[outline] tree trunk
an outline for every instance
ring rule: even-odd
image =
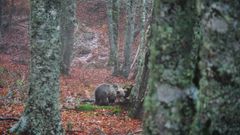
[[[109,37],[110,51],[108,65],[113,66],[113,70],[112,74],[115,75],[121,74],[120,73],[120,69],[118,57],[118,22],[119,18],[120,2],[119,0],[108,0],[107,3],[108,20],[109,32]]]
[[[11,5],[8,18],[7,24],[5,28],[6,30],[10,30],[9,29],[12,25],[13,15],[15,11],[15,9],[14,0],[11,0]]]
[[[65,1],[61,1],[63,2],[61,10],[62,10],[61,19],[61,26],[60,24],[61,30],[61,41],[62,45],[61,49],[62,53],[61,68],[61,73],[65,74],[63,75],[68,75],[69,73],[72,57],[72,53],[74,41],[74,27],[76,20],[75,16],[76,12],[76,0],[67,0]]]
[[[144,105],[146,113],[146,116],[144,120],[144,133],[147,135],[186,135],[190,132],[191,126],[195,112],[194,103],[194,96],[197,92],[197,88],[193,81],[195,77],[195,61],[197,61],[197,57],[198,47],[193,44],[194,27],[196,14],[195,9],[195,1],[189,0],[174,1],[156,0],[154,2],[153,17],[151,28],[151,34],[149,38],[150,46],[150,56],[149,63],[150,71],[148,89],[149,87],[149,94],[145,99]]]
[[[0,38],[1,40],[2,32],[2,22],[3,8],[3,0],[0,0]]]
[[[146,36],[145,34],[145,30],[146,12],[146,0],[142,0],[141,3],[142,12],[141,25],[141,36],[140,49],[138,57],[138,62],[137,64],[138,68],[137,72],[138,71],[136,79],[136,84],[133,88],[130,97],[130,116],[134,117],[135,118],[142,118],[143,114],[143,105],[144,99],[146,95],[147,91],[147,85],[149,74],[148,64],[149,54],[149,47],[148,47],[146,42],[145,41]]]
[[[147,87],[149,75],[148,61],[149,57],[149,50],[147,47],[143,50],[142,50],[140,58],[141,59],[141,63],[138,63],[142,66],[138,69],[138,73],[136,79],[136,84],[133,88],[130,97],[130,110],[129,115],[134,118],[137,118],[142,119],[144,110],[143,107],[143,103],[145,98],[148,91]]]
[[[31,28],[30,32],[31,42],[31,53],[30,74],[30,78],[29,95],[28,100],[26,104],[24,112],[20,119],[18,123],[13,126],[10,130],[13,133],[21,134],[44,135],[59,135],[63,134],[63,129],[61,125],[61,121],[59,107],[59,86],[60,64],[60,53],[61,55],[60,46],[60,15],[59,13],[61,5],[61,0],[31,0]]]
[[[219,0],[204,0],[198,4],[202,7],[204,7],[201,13],[202,18],[201,23],[202,33],[201,33],[203,45],[201,47],[200,54],[199,52],[200,58],[199,69],[201,70],[200,89],[199,99],[197,109],[198,112],[196,118],[194,125],[193,134],[206,135],[238,135],[240,132],[240,99],[240,53],[240,12],[239,10],[240,6],[240,2],[236,0],[227,2]]]
[[[134,0],[127,0],[126,8],[127,12],[126,27],[125,39],[124,54],[124,62],[123,66],[122,71],[123,76],[127,78],[129,74],[130,70],[131,62],[131,50],[134,39],[135,29],[134,27],[135,25],[136,2],[135,4]]]
[[[6,19],[7,21],[6,16],[7,16],[6,13],[7,1],[5,0],[0,0],[0,34],[2,37],[6,28],[4,28],[8,26],[6,25],[7,23]]]

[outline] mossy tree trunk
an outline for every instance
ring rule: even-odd
[[[13,126],[10,130],[11,132],[19,134],[44,135],[59,135],[63,134],[63,129],[61,125],[61,122],[59,106],[59,86],[60,64],[60,53],[61,55],[60,46],[60,15],[59,13],[61,5],[61,0],[31,0],[31,28],[30,32],[31,42],[31,53],[30,74],[30,78],[29,95],[28,100],[26,104],[25,109],[18,123]]]
[[[141,0],[141,9],[142,13],[141,18],[141,40],[139,49],[140,49],[137,62],[137,68],[138,72],[135,81],[136,79],[136,84],[133,88],[130,95],[130,105],[129,110],[130,108],[130,113],[129,113],[131,117],[138,118],[142,119],[144,110],[143,109],[143,103],[147,93],[147,85],[149,74],[148,62],[149,56],[149,47],[148,47],[145,39],[146,39],[145,29],[146,15],[147,15],[146,10],[146,0]]]
[[[200,59],[199,68],[201,71],[201,77],[199,85],[200,89],[199,99],[197,109],[198,112],[196,118],[194,125],[193,134],[206,135],[239,135],[240,131],[240,87],[240,25],[240,9],[240,1],[236,0],[231,1],[215,0],[203,0],[199,5],[203,8],[201,14],[202,18],[201,20],[202,36],[202,40],[203,44],[200,51]]]
[[[198,48],[193,42],[195,19],[196,15],[195,8],[195,1],[191,0],[173,0],[169,1],[163,0],[154,0],[153,15],[151,27],[151,34],[149,38],[150,46],[150,54],[149,65],[150,71],[148,88],[149,86],[149,94],[145,99],[144,105],[146,113],[144,121],[144,133],[147,135],[186,135],[190,132],[193,119],[195,112],[194,101],[194,96],[197,92],[197,84],[194,83],[195,74]]]
[[[150,64],[150,68],[149,95],[145,101],[146,117],[144,122],[145,128],[145,134],[176,135],[181,134],[188,135],[238,135],[240,131],[240,124],[239,114],[240,105],[239,98],[240,93],[239,89],[240,85],[240,56],[238,52],[240,51],[240,27],[239,19],[240,14],[239,9],[240,5],[239,1],[231,1],[213,0],[206,0],[202,1],[198,0],[192,1],[188,0],[176,1],[155,0],[152,26],[150,40],[151,49]]]
[[[107,0],[107,13],[108,15],[109,37],[110,51],[108,65],[113,66],[113,69],[112,74],[115,75],[119,75],[120,73],[120,69],[118,55],[118,22],[119,18],[120,4],[120,0]]]
[[[144,100],[146,96],[148,91],[147,87],[149,75],[149,70],[148,66],[149,60],[149,47],[148,49],[147,47],[143,49],[140,55],[141,64],[140,62],[139,65],[141,65],[139,69],[138,67],[138,73],[136,79],[136,84],[133,88],[130,95],[130,102],[129,111],[130,109],[129,115],[134,118],[142,119],[143,117],[144,110],[143,107]]]
[[[60,24],[61,30],[61,41],[62,45],[61,49],[62,53],[61,68],[61,73],[68,75],[69,73],[72,57],[73,46],[74,42],[74,31],[76,20],[75,16],[76,14],[76,0],[64,0],[62,1],[61,16],[61,26]]]

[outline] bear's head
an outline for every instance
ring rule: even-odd
[[[125,91],[121,86],[114,84],[113,86],[116,91],[116,102],[123,102],[124,101]]]

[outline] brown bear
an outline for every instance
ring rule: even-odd
[[[119,85],[113,84],[100,84],[95,90],[95,104],[100,105],[107,105],[112,104],[116,102],[119,102],[124,98],[125,94],[124,90]]]

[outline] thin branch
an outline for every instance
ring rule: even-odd
[[[84,132],[81,130],[66,130],[66,132]]]
[[[143,130],[139,130],[126,134],[129,135],[135,135],[139,134],[143,132]]]
[[[10,121],[8,120],[14,121],[18,121],[19,119],[18,118],[10,117],[5,117],[7,118],[3,117],[0,117],[0,121]]]
[[[140,47],[139,45],[135,56],[130,68],[131,71],[137,59],[139,53]]]

